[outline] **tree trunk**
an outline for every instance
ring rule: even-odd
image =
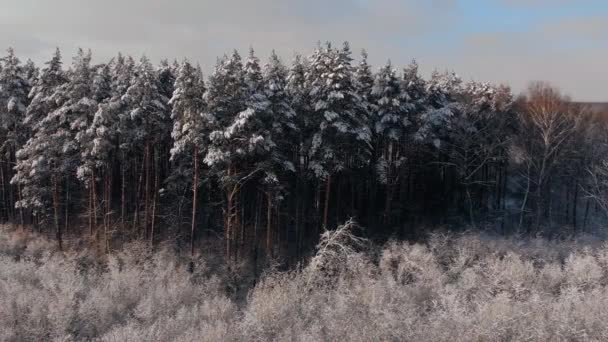
[[[88,197],[89,197],[88,210],[89,230],[90,237],[92,238],[93,234],[93,195],[92,191],[93,183],[93,179],[92,174],[89,179],[89,184],[88,188],[89,192]]]
[[[66,185],[65,205],[64,211],[65,209],[65,220],[64,225],[65,229],[64,230],[66,234],[67,234],[69,227],[69,213],[70,195],[69,180],[66,176],[66,181],[65,179]]]
[[[110,178],[109,173],[111,172],[109,166],[106,166],[106,169],[104,177],[104,202],[103,200],[104,206],[103,210],[104,212],[103,218],[104,232],[104,252],[108,254],[109,250],[110,240],[108,235],[109,231],[110,219],[110,199],[111,195],[110,182]]]
[[[527,200],[529,195],[531,182],[530,175],[530,166],[528,163],[528,171],[526,175],[527,181],[526,189],[522,203],[520,211],[519,228],[517,229],[521,230],[523,224],[525,209],[527,204]]]
[[[196,224],[197,203],[198,193],[198,169],[199,165],[198,158],[198,148],[195,146],[193,154],[194,165],[193,178],[193,190],[192,209],[191,230],[190,243],[190,247],[191,257],[194,257],[194,243]]]
[[[95,230],[95,235],[97,235],[97,202],[96,183],[95,174],[93,171],[91,182],[93,201],[93,226]]]
[[[588,198],[586,202],[584,217],[583,226],[583,231],[586,231],[588,219],[589,210],[590,206],[590,198]]]
[[[329,205],[331,186],[331,175],[329,175],[326,182],[325,200],[324,207],[323,220],[323,224],[322,226],[324,230],[326,230],[328,226],[327,227],[328,221]]]
[[[8,190],[8,199],[9,219],[12,223],[13,222],[15,217],[14,193],[13,186],[9,185],[7,186]],[[6,174],[8,179],[10,180],[11,176],[11,158],[10,155],[7,164],[7,172]]]
[[[386,191],[384,215],[384,223],[390,225],[391,223],[391,215],[392,199],[394,195],[394,185],[390,183],[390,180],[387,180]]]
[[[150,237],[150,246],[153,247],[154,243],[154,238],[156,223],[156,218],[159,187],[159,164],[157,154],[157,150],[154,153],[154,165],[155,163],[154,170],[154,184],[153,188],[154,192],[152,200],[153,201],[152,206],[151,220]]]
[[[126,202],[126,164],[125,166],[126,160],[127,159],[123,158],[123,162],[121,165],[121,228],[124,234],[125,226],[125,222]]]
[[[269,191],[267,194],[267,216],[266,239],[266,245],[267,255],[272,258],[273,254],[273,250],[272,223],[272,197]]]
[[[63,250],[62,237],[61,226],[59,220],[59,182],[57,178],[58,176],[54,175],[52,178],[53,192],[53,200],[54,218],[54,222],[56,234],[56,238],[58,243],[59,250]]]
[[[468,211],[470,222],[473,228],[476,228],[474,217],[473,209],[473,205],[472,198],[469,188],[468,184],[466,187],[465,185],[467,199],[468,209]]]
[[[24,214],[23,207],[21,206],[19,207],[20,223],[21,229],[24,229],[25,224],[24,219]],[[22,193],[21,184],[18,183],[17,186],[17,192],[18,198],[16,199],[20,202],[22,199]]]
[[[227,205],[225,217],[225,229],[226,251],[226,260],[230,262],[231,256],[231,241],[232,227],[233,203],[233,199],[236,188],[229,187],[227,190]],[[228,168],[228,178],[232,177],[233,173],[232,166],[231,164]]]
[[[133,224],[138,233],[138,236],[141,232],[140,233],[139,220],[139,213],[140,201],[141,193],[145,170],[145,162],[142,158],[142,161],[137,188],[137,190],[135,194],[135,201],[134,222]],[[137,158],[135,164],[137,168]],[[134,170],[134,172],[138,172],[136,171]]]
[[[236,222],[238,236],[236,238],[237,247],[235,255],[236,259],[239,260],[245,252],[245,229],[244,231],[245,223],[245,219],[244,217],[245,213],[245,209],[242,198],[243,196],[243,192],[239,192],[239,198],[237,210],[238,214],[237,215],[237,224]]]
[[[296,254],[298,259],[300,258],[301,248],[301,207],[300,209],[301,203],[301,181],[298,173],[296,176],[296,180],[295,203],[295,226],[296,248]]]
[[[577,219],[578,199],[579,191],[578,178],[575,183],[574,197],[573,201],[573,205],[572,222],[574,230],[576,230],[577,226]]]
[[[2,210],[5,214],[5,218],[7,222],[9,219],[9,204],[7,200],[6,185],[5,177],[4,172],[4,164],[0,158],[0,180],[2,195],[2,203],[3,205]]]
[[[112,212],[112,199],[113,179],[113,175],[112,168],[109,164],[108,166],[107,185],[107,217],[108,229],[111,228],[112,220],[113,217]],[[109,251],[111,239],[107,241],[108,243],[108,247],[107,245],[108,251]]]
[[[144,210],[144,235],[146,239],[149,233],[150,223],[149,201],[150,193],[150,146],[148,142],[146,142],[145,153],[145,177]]]
[[[258,251],[259,247],[258,238],[258,232],[260,213],[262,209],[262,202],[260,193],[258,192],[256,196],[255,207],[254,227],[253,232],[253,236],[254,254],[253,259],[254,275],[254,279],[257,279],[258,275]]]

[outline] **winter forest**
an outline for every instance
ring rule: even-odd
[[[79,49],[69,61],[58,50],[42,65],[22,61],[11,48],[0,62],[0,341],[468,341],[608,341],[608,246],[605,227],[608,210],[608,119],[598,106],[576,102],[546,82],[533,82],[523,94],[515,94],[508,86],[462,80],[456,73],[435,71],[425,78],[415,61],[369,65],[367,52],[353,53],[349,45],[318,44],[310,53],[285,61],[273,52],[262,62],[252,48],[244,57],[236,50],[219,58],[211,73],[190,60],[154,62],[121,54],[107,61],[97,61],[90,51]]]
[[[68,64],[59,50],[42,66],[22,62],[10,48],[0,64],[0,220],[55,238],[60,250],[69,239],[89,237],[100,251],[108,252],[124,241],[142,240],[151,246],[170,239],[194,255],[205,249],[208,241],[220,242],[227,261],[274,259],[288,265],[297,262],[317,244],[320,235],[351,219],[364,228],[362,234],[372,239],[416,239],[435,229],[480,229],[505,234],[557,236],[596,231],[608,208],[608,134],[602,117],[582,104],[575,103],[546,83],[533,83],[524,95],[515,96],[508,86],[462,81],[454,72],[434,72],[427,80],[420,75],[415,61],[405,65],[389,61],[379,68],[368,64],[365,50],[356,60],[347,42],[338,47],[321,43],[307,56],[297,55],[287,64],[273,52],[267,62],[260,61],[252,48],[243,58],[236,50],[219,58],[211,74],[204,76],[201,67],[189,61],[153,63],[145,57],[138,59],[120,54],[105,63],[93,64],[91,51],[79,50]]]

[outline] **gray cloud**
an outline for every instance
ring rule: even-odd
[[[354,50],[368,48],[372,62],[378,65],[390,57],[396,65],[408,63],[412,58],[418,59],[424,72],[429,73],[434,68],[453,68],[464,78],[510,83],[517,89],[523,89],[529,80],[544,79],[554,82],[564,90],[577,98],[588,100],[605,100],[604,82],[608,75],[600,70],[608,54],[602,44],[592,43],[575,51],[560,50],[560,37],[567,35],[588,36],[603,40],[605,29],[599,18],[594,25],[587,22],[554,23],[529,34],[486,33],[463,36],[453,35],[463,20],[457,0],[405,1],[391,0],[255,0],[198,1],[194,0],[54,0],[0,0],[0,47],[14,46],[21,57],[41,62],[48,59],[55,46],[59,45],[67,57],[79,46],[92,49],[97,59],[104,60],[113,56],[119,51],[137,56],[145,53],[156,60],[163,57],[178,58],[186,57],[201,63],[205,70],[210,70],[217,57],[236,48],[243,51],[253,45],[262,57],[266,57],[273,48],[288,61],[296,51],[309,53],[318,40],[350,41]],[[499,0],[516,3],[522,0]]]
[[[544,27],[543,30],[548,36],[566,40],[572,40],[582,42],[608,43],[608,18],[599,16],[593,16],[595,17],[573,18],[560,20],[549,24]]]

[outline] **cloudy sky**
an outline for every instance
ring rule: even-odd
[[[210,70],[217,57],[236,48],[245,52],[252,45],[263,58],[274,48],[288,62],[296,51],[308,54],[318,41],[350,41],[354,50],[367,49],[374,64],[380,65],[390,58],[395,65],[404,65],[416,58],[425,74],[435,69],[456,71],[463,79],[507,83],[517,91],[522,90],[530,80],[548,80],[579,101],[608,101],[608,0],[262,0],[0,0],[0,48],[13,46],[22,59],[31,58],[37,62],[46,61],[57,45],[67,57],[79,47],[91,48],[98,60],[108,59],[119,51],[135,55],[146,54],[156,60],[165,57],[180,59],[186,57],[199,62],[205,70]]]

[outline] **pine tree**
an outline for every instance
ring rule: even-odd
[[[20,186],[15,187],[8,184],[13,176],[13,169],[16,159],[16,151],[24,143],[27,136],[27,131],[22,123],[28,103],[28,99],[29,83],[25,76],[24,70],[20,63],[19,59],[15,56],[13,49],[9,47],[7,56],[1,59],[0,74],[0,185],[2,193],[2,205],[0,208],[4,212],[4,216],[9,220],[14,216],[13,209],[15,202],[19,201],[21,196],[21,191]],[[19,221],[23,226],[24,220],[23,211],[20,210]]]
[[[240,126],[253,114],[251,108],[247,109],[250,98],[250,89],[245,80],[245,75],[241,58],[236,49],[230,58],[225,57],[219,60],[214,71],[209,80],[205,98],[207,105],[207,115],[215,119],[215,126],[210,134],[210,145],[204,161],[219,180],[225,193],[225,210],[224,221],[226,244],[226,258],[232,258],[234,238],[238,223],[238,208],[237,197],[242,178],[247,176],[246,170],[235,162],[246,153],[249,146],[257,148],[258,143],[254,140],[250,146],[249,141],[240,140],[238,146],[231,144],[239,138],[236,134]],[[253,76],[249,76],[250,82]]]
[[[18,209],[31,209],[35,217],[40,220],[44,220],[51,202],[50,179],[50,173],[48,161],[45,157],[45,145],[39,142],[46,140],[44,135],[36,136],[42,127],[41,123],[47,114],[57,109],[59,105],[55,100],[54,95],[57,89],[68,81],[62,68],[61,53],[57,48],[55,53],[34,84],[29,93],[30,103],[26,111],[23,123],[28,129],[30,138],[16,153],[17,161],[15,168],[16,173],[11,182],[21,188],[21,199],[15,204]]]
[[[295,172],[294,162],[290,161],[290,156],[297,147],[297,139],[293,140],[299,129],[295,110],[293,109],[287,88],[288,71],[274,51],[264,69],[264,93],[266,98],[269,103],[267,110],[267,119],[271,125],[270,136],[275,146],[271,151],[273,161],[279,168]]]
[[[294,112],[294,116],[293,121],[297,129],[294,133],[291,139],[293,148],[291,160],[295,168],[295,189],[293,190],[295,195],[295,228],[297,247],[297,255],[300,255],[303,245],[304,233],[303,224],[305,217],[308,189],[311,187],[307,184],[310,179],[308,176],[308,150],[307,137],[311,136],[311,124],[309,118],[311,110],[307,78],[308,66],[305,59],[300,55],[296,55],[288,71],[285,89],[286,96],[288,97],[290,106]]]
[[[129,88],[134,72],[134,60],[130,57],[126,58],[120,53],[113,62],[104,66],[96,75],[97,85],[94,90],[94,94],[102,99],[95,114],[92,124],[88,130],[93,140],[91,152],[96,167],[92,171],[102,168],[113,161],[120,163],[121,195],[120,223],[123,230],[126,226],[126,209],[127,173],[131,164],[131,157],[134,146],[130,143],[129,104],[123,98]],[[91,234],[94,224],[93,217],[96,221],[95,209],[96,201],[93,197],[97,197],[94,186],[89,189],[89,210],[91,214],[89,218],[89,223]],[[108,81],[110,86],[106,89]],[[111,182],[108,186],[112,186]]]
[[[172,136],[173,140],[173,146],[170,157],[174,160],[185,154],[192,155],[191,164],[185,167],[191,170],[193,195],[192,200],[192,214],[190,243],[191,255],[194,256],[194,243],[197,213],[197,201],[198,197],[200,157],[206,153],[208,142],[208,128],[213,122],[206,122],[204,97],[205,89],[203,75],[199,68],[195,68],[185,59],[179,70],[170,104],[173,106],[172,114],[173,126]],[[185,173],[183,162],[177,165],[178,173]]]
[[[296,167],[298,175],[303,176],[308,167],[306,163],[307,148],[306,137],[310,136],[311,126],[309,118],[309,113],[311,112],[307,76],[308,68],[304,61],[300,55],[296,55],[286,77],[285,93],[289,100],[289,104],[295,115],[293,121],[297,129],[296,137],[294,137],[294,156],[292,162]]]
[[[363,102],[363,105],[371,112],[371,99],[372,91],[374,84],[374,77],[371,66],[368,63],[368,55],[366,50],[362,50],[361,55],[361,60],[357,67],[355,71],[355,88],[357,93]]]
[[[418,71],[419,67],[416,61],[414,59],[408,66],[403,69],[403,75],[401,87],[401,99],[406,111],[408,120],[410,123],[410,133],[415,136],[422,124],[421,119],[422,114],[427,110],[428,101],[427,86],[425,80],[421,78]]]
[[[89,228],[91,235],[97,220],[97,184],[100,174],[104,175],[104,189],[108,187],[107,180],[113,162],[111,153],[113,145],[108,143],[102,138],[112,133],[110,131],[115,123],[106,121],[100,113],[104,113],[104,108],[111,96],[112,91],[111,86],[111,71],[113,60],[110,63],[96,66],[92,69],[92,75],[90,95],[97,105],[94,109],[94,114],[87,119],[90,123],[86,128],[78,134],[78,141],[80,145],[80,162],[77,171],[77,176],[85,185],[89,192],[89,206],[88,204]],[[109,196],[104,196],[103,203],[106,209],[103,216],[105,232],[107,233],[109,214],[109,208],[110,200]]]
[[[15,55],[13,49],[9,48],[7,56],[1,59],[2,65],[0,69],[0,152],[12,161],[16,149],[20,144],[22,122],[29,103],[28,98],[29,81],[25,77],[24,69],[19,60]]]
[[[287,91],[288,71],[274,51],[264,69],[264,93],[268,103],[263,120],[266,124],[268,132],[268,140],[272,141],[268,153],[260,164],[264,171],[265,176],[263,182],[267,195],[267,225],[266,248],[269,254],[273,256],[273,244],[274,240],[273,233],[276,229],[273,225],[271,211],[273,207],[280,208],[280,203],[284,197],[287,180],[287,175],[296,172],[294,157],[297,153],[300,142],[296,115]]]
[[[91,97],[91,72],[90,65],[91,57],[90,53],[85,53],[80,49],[74,61],[68,77],[68,82],[59,85],[54,88],[48,99],[42,99],[42,103],[51,102],[57,106],[42,119],[33,136],[24,147],[22,155],[25,160],[23,167],[17,167],[18,171],[25,171],[29,169],[29,176],[42,177],[47,185],[40,188],[46,188],[45,195],[33,197],[33,205],[40,205],[43,198],[48,201],[49,196],[52,200],[53,218],[57,240],[60,248],[62,247],[62,229],[60,223],[60,208],[63,197],[69,196],[70,181],[76,173],[76,167],[79,157],[79,145],[78,140],[84,133],[98,104]],[[69,205],[65,203],[66,216],[65,223],[67,227],[69,215]],[[23,181],[28,175],[18,175],[17,182]],[[26,181],[26,185],[40,186],[40,184],[31,184]],[[57,65],[58,59],[54,58],[54,64]],[[50,179],[50,188],[47,184]],[[65,193],[62,189],[65,184]],[[55,57],[59,56],[58,52]]]
[[[174,87],[178,71],[179,73],[179,65],[176,69],[175,65],[169,64],[168,60],[164,59],[160,61],[160,65],[157,71],[158,75],[159,88],[160,92],[164,97],[167,103],[172,97],[174,92]]]
[[[31,129],[35,131],[37,127],[47,113],[53,109],[56,105],[52,96],[56,88],[68,81],[62,66],[62,58],[60,50],[57,48],[51,60],[46,63],[46,67],[42,69],[40,76],[32,86],[29,96],[31,102],[27,109],[24,124],[28,125]]]
[[[376,162],[376,169],[380,183],[385,185],[386,189],[384,218],[386,223],[390,223],[391,204],[395,190],[401,178],[402,168],[406,162],[406,144],[408,129],[411,123],[408,119],[402,97],[400,82],[390,61],[377,73],[372,91],[375,131],[378,135],[379,156]]]
[[[113,61],[109,62],[111,63],[95,66],[91,87],[91,97],[98,105],[90,125],[85,132],[86,138],[81,143],[81,147],[83,166],[79,167],[85,174],[90,174],[93,169],[102,166],[103,163],[111,163],[109,152],[113,146],[108,146],[98,138],[107,135],[111,125],[115,125],[115,122],[105,121],[103,116],[99,115],[101,108],[111,102],[113,94],[112,73]],[[87,165],[86,161],[93,161]],[[113,116],[112,121],[117,119]]]
[[[309,152],[310,166],[316,177],[325,181],[326,186],[323,219],[322,226],[327,227],[328,210],[332,176],[349,168],[356,169],[368,163],[371,139],[371,133],[366,118],[366,110],[354,87],[351,52],[347,42],[342,50],[332,49],[329,43],[324,49],[318,48],[310,59],[311,70],[308,74],[308,81],[311,86],[310,94],[313,105],[312,124],[315,129],[313,135]]]
[[[426,88],[426,107],[424,112],[420,115],[418,131],[415,136],[423,142],[430,143],[437,149],[441,149],[442,141],[446,139],[450,126],[451,118],[456,115],[459,110],[458,98],[461,91],[462,81],[455,73],[451,72],[440,73],[435,71],[428,82]]]
[[[205,94],[205,100],[207,104],[207,111],[206,115],[213,118],[215,123],[213,130],[210,134],[210,145],[204,161],[208,165],[215,168],[220,174],[223,173],[221,166],[229,164],[232,157],[233,157],[228,149],[224,130],[234,123],[236,117],[247,108],[246,103],[248,96],[248,89],[244,77],[243,66],[241,58],[237,51],[234,52],[229,60],[226,56],[219,60],[208,82],[208,88]]]
[[[157,174],[159,170],[158,155],[170,131],[170,116],[168,112],[167,98],[163,95],[158,74],[146,56],[143,56],[134,71],[134,76],[128,89],[122,99],[129,108],[127,120],[128,124],[128,136],[121,144],[132,144],[132,147],[141,158],[143,167],[139,177],[138,190],[143,188],[144,224],[144,236],[153,242],[154,236],[154,227],[156,216],[151,212],[156,210],[156,198],[158,190]],[[136,204],[135,227],[139,219],[139,204]],[[152,181],[152,170],[156,175]],[[154,192],[149,188],[154,185]],[[140,196],[140,191],[135,195]]]
[[[376,76],[372,91],[374,114],[374,126],[375,132],[385,137],[386,140],[398,141],[405,135],[405,129],[411,124],[405,114],[405,107],[401,99],[401,95],[400,82],[396,74],[396,70],[392,66],[390,60],[384,67],[380,69]]]
[[[228,202],[233,204],[235,221],[232,230],[232,238],[241,250],[245,247],[243,239],[245,234],[243,224],[239,219],[239,214],[242,205],[241,198],[241,189],[249,182],[255,181],[261,177],[266,189],[268,213],[271,213],[277,196],[274,192],[279,182],[275,167],[279,167],[272,158],[277,155],[277,146],[273,140],[272,129],[282,121],[278,118],[273,123],[271,103],[268,98],[259,59],[255,55],[251,48],[243,69],[243,77],[246,87],[245,109],[236,115],[233,121],[224,131],[224,136],[232,158],[230,165],[239,165],[239,170],[233,176],[233,183],[230,197],[234,195],[236,203],[230,198]],[[272,215],[268,214],[267,218],[267,251],[272,255]],[[235,248],[235,256],[239,255],[239,248]]]
[[[23,75],[24,79],[28,81],[29,88],[33,87],[35,84],[38,78],[40,73],[39,69],[31,59],[28,59],[25,64],[23,68]],[[28,94],[29,96],[29,91]]]

